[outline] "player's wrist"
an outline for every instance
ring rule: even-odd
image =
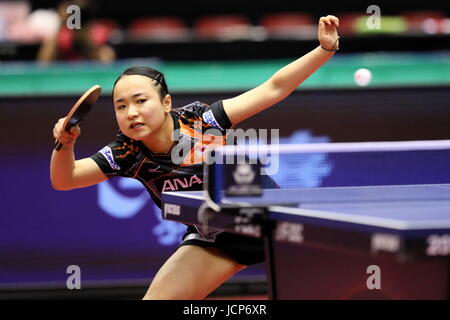
[[[333,56],[337,52],[335,51],[330,51],[324,50],[320,45],[315,49],[318,54],[318,55],[329,58]]]
[[[74,148],[74,144],[75,146],[76,139],[73,140],[69,142],[63,143],[62,144],[60,151],[61,150],[65,151],[69,150],[73,150]]]
[[[66,144],[64,145],[68,145],[66,146],[73,148],[75,144],[77,139],[76,138],[72,140]]]
[[[338,36],[335,41],[332,47],[328,46],[330,45],[325,45],[321,43],[320,44],[320,48],[324,50],[325,51],[330,52],[334,52],[332,53],[339,51],[339,41],[340,37]]]

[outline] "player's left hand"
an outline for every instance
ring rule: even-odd
[[[330,50],[334,50],[339,48],[339,44],[337,28],[339,27],[339,19],[332,15],[328,15],[325,17],[321,17],[319,21],[318,34],[318,39],[322,47]]]

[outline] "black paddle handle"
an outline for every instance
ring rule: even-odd
[[[56,140],[54,145],[54,149],[57,151],[60,151],[63,145],[62,143],[61,143],[57,140]]]

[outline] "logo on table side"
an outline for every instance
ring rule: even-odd
[[[275,232],[275,240],[278,241],[285,241],[293,243],[303,243],[304,239],[304,235],[303,234],[304,230],[304,226],[303,224],[288,222],[289,221],[284,221],[282,222],[278,222],[277,225]]]
[[[426,253],[429,256],[445,256],[450,255],[450,236],[449,234],[437,235],[439,234],[435,234],[428,236],[426,240],[427,244]]]
[[[164,215],[172,215],[179,216],[181,211],[181,207],[178,205],[168,204],[164,204]]]
[[[372,236],[371,241],[371,250],[374,254],[375,253],[379,251],[392,252],[394,253],[399,251],[401,247],[401,242],[400,238],[396,235],[384,234],[377,233]]]
[[[239,215],[234,217],[234,222],[235,226],[234,229],[236,232],[250,236],[261,237],[262,233],[262,227],[258,224],[253,222],[255,216],[261,216],[265,211],[260,208],[253,208],[243,208],[239,211]]]

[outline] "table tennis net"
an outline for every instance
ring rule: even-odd
[[[292,197],[314,199],[326,198],[333,201],[357,199],[375,201],[390,200],[437,199],[448,198],[450,179],[450,140],[440,140],[436,141],[378,142],[362,143],[326,143],[295,145],[263,145],[229,146],[216,150],[222,157],[226,166],[231,159],[235,163],[244,162],[253,163],[262,162],[262,173],[274,181],[281,189],[292,190],[285,193],[273,194],[275,202],[284,203]],[[380,194],[371,192],[364,195],[365,187],[379,186]],[[421,185],[441,185],[434,188],[424,189]],[[263,189],[272,188],[262,184]],[[237,197],[232,201],[240,201]],[[286,198],[281,201],[280,197]]]
[[[442,201],[446,201],[450,200],[450,184],[438,184],[428,185],[425,184],[421,185],[401,185],[379,186],[332,187],[308,188],[301,188],[291,189],[287,188],[275,189],[263,189],[262,197],[236,197],[230,198],[224,197],[223,203],[260,204],[260,205],[277,204],[284,205],[291,204],[295,205],[299,203],[346,203],[383,202]]]

